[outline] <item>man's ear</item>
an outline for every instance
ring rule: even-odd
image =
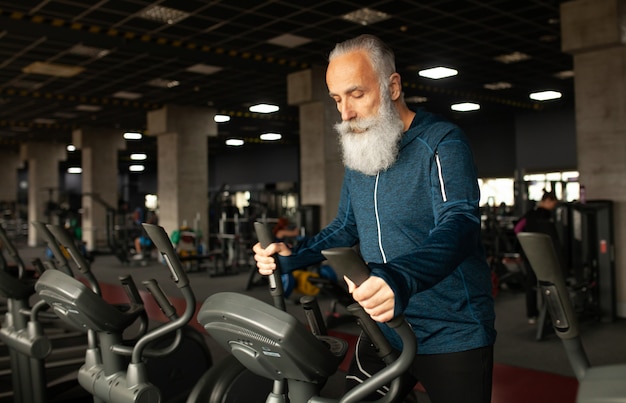
[[[402,92],[401,83],[401,78],[399,74],[400,73],[394,73],[389,77],[390,83],[389,88],[391,100],[394,101],[398,100]]]

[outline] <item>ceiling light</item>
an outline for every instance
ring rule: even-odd
[[[51,125],[56,123],[56,120],[47,118],[37,118],[32,121],[36,124],[38,124]]]
[[[227,115],[218,114],[214,116],[214,121],[218,123],[222,123],[227,122],[231,120],[231,116]]]
[[[82,56],[93,58],[100,58],[105,56],[109,54],[110,50],[102,48],[87,46],[81,44],[77,44],[69,49],[69,53]]]
[[[153,86],[163,88],[172,88],[180,85],[180,82],[176,80],[169,80],[158,78],[151,80],[146,84]]]
[[[80,167],[70,167],[67,169],[67,173],[70,174],[81,174],[82,172],[82,168]]]
[[[559,72],[553,75],[556,76],[554,77],[561,79],[565,79],[574,77],[575,74],[573,70],[567,70]]]
[[[282,34],[284,35],[277,36],[267,41],[268,43],[289,48],[294,48],[307,43],[311,42],[312,40],[308,38],[296,35],[290,34]]]
[[[406,97],[405,99],[405,102],[414,104],[427,102],[428,100],[428,98],[427,97],[419,96],[414,96],[410,97]]]
[[[448,77],[457,75],[458,71],[454,69],[440,66],[439,67],[435,67],[427,69],[422,70],[418,72],[419,76],[425,77],[433,79],[440,79]]]
[[[261,104],[254,105],[249,108],[250,112],[263,113],[270,113],[275,112],[279,110],[279,108],[277,105],[273,105],[261,103]]]
[[[129,167],[129,171],[132,172],[141,172],[145,170],[145,166],[143,165],[130,165]]]
[[[70,119],[74,118],[78,115],[76,113],[58,112],[57,112],[52,115],[59,118]]]
[[[28,74],[39,74],[65,78],[72,77],[84,71],[84,68],[79,66],[72,66],[52,63],[42,62],[34,62],[29,65],[23,68],[21,72]]]
[[[123,134],[123,138],[127,140],[138,140],[142,138],[142,134],[138,132],[126,132]]]
[[[488,83],[483,85],[484,88],[491,90],[499,90],[512,88],[512,84],[507,82],[495,82],[493,83]]]
[[[22,88],[32,90],[36,90],[42,87],[43,83],[38,82],[29,80],[18,80],[11,81],[10,85],[17,88]]]
[[[539,101],[543,101],[561,98],[562,94],[560,92],[549,90],[545,91],[531,93],[529,96],[531,99]]]
[[[77,105],[75,109],[80,111],[84,111],[93,112],[99,111],[102,109],[101,107],[96,105],[92,105],[80,104],[81,105]]]
[[[226,145],[231,146],[241,146],[244,144],[244,140],[240,139],[236,139],[232,138],[233,139],[227,139],[225,142]]]
[[[368,8],[363,8],[343,15],[341,18],[345,20],[363,25],[367,25],[376,23],[390,18],[389,14]]]
[[[72,144],[70,144],[66,146],[66,150],[69,152],[73,152],[76,151],[76,147]]]
[[[147,158],[147,154],[143,153],[134,153],[130,155],[130,159],[136,161],[146,160]]]
[[[138,14],[139,17],[150,20],[170,24],[174,24],[188,17],[190,14],[186,12],[172,8],[161,6],[156,5],[145,9]]]
[[[208,75],[213,74],[222,70],[223,69],[222,67],[210,65],[200,63],[191,66],[186,69],[187,71],[202,74]]]
[[[451,105],[451,109],[455,111],[463,112],[479,110],[480,109],[480,105],[475,103],[466,102],[464,103],[460,103]]]
[[[508,54],[505,54],[494,57],[495,60],[505,64],[508,64],[522,61],[527,60],[531,58],[530,56],[526,54],[521,52],[516,51]]]
[[[142,97],[142,94],[126,91],[119,91],[113,94],[112,93],[112,97],[117,98],[130,100],[134,100],[138,99]]]
[[[273,141],[280,140],[282,137],[282,135],[278,133],[265,133],[260,135],[260,139],[266,141]]]

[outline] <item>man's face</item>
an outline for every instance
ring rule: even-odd
[[[343,162],[347,167],[368,175],[373,175],[390,167],[396,161],[399,141],[403,133],[404,125],[395,106],[391,100],[389,92],[382,93],[379,81],[367,58],[362,52],[354,52],[332,60],[327,73],[327,81],[331,95],[335,100],[342,117],[342,122],[336,124],[335,128],[339,134],[343,153]]]
[[[356,51],[334,58],[329,64],[326,75],[326,80],[330,95],[336,102],[342,121],[350,121],[359,118],[372,118],[378,111],[381,97],[379,79],[364,51]]]

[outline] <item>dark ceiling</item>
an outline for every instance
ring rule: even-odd
[[[396,50],[398,72],[402,74],[407,99],[427,98],[423,106],[435,111],[449,113],[449,105],[463,100],[481,103],[481,110],[470,113],[484,115],[567,106],[572,107],[573,79],[557,76],[572,69],[572,58],[560,51],[559,1],[523,0],[382,0],[378,1],[318,0],[203,0],[18,0],[0,0],[0,149],[18,149],[20,143],[28,141],[70,142],[72,129],[84,126],[102,126],[128,130],[146,130],[146,113],[167,104],[209,106],[232,117],[231,122],[219,124],[219,137],[211,139],[210,149],[213,153],[222,151],[225,138],[232,136],[250,140],[267,131],[283,133],[283,143],[298,143],[298,107],[287,105],[286,77],[290,73],[325,63],[327,54],[336,42],[364,33],[377,34]],[[69,78],[27,72],[35,61],[83,68],[79,73]],[[418,77],[417,70],[442,64],[459,70],[458,76],[437,81]],[[341,16],[365,8],[387,14],[382,21],[365,24],[345,20]],[[155,6],[182,11],[182,20],[154,21],[144,17]],[[563,99],[541,104],[529,99],[529,93],[545,89],[562,91]],[[249,113],[248,106],[259,102],[279,104],[281,111],[268,115]],[[292,47],[271,43],[286,34],[307,39],[305,43]],[[502,63],[494,58],[515,53],[530,57],[515,63]],[[199,64],[215,67],[217,71],[209,75],[187,70]],[[486,89],[485,84],[509,83],[510,88]],[[163,83],[178,82],[176,86],[153,86],[153,80]]]

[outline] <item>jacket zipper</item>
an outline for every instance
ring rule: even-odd
[[[374,193],[374,203],[375,213],[377,228],[378,239],[379,249],[382,255],[383,263],[387,263],[386,256],[382,244],[382,239],[381,228],[378,211],[377,196],[378,183],[380,174],[380,171],[376,176],[375,186]]]
[[[442,173],[442,168],[438,152],[435,152],[435,159],[438,171],[438,175],[439,179],[441,193],[443,201],[445,202],[447,201],[447,197]]]

